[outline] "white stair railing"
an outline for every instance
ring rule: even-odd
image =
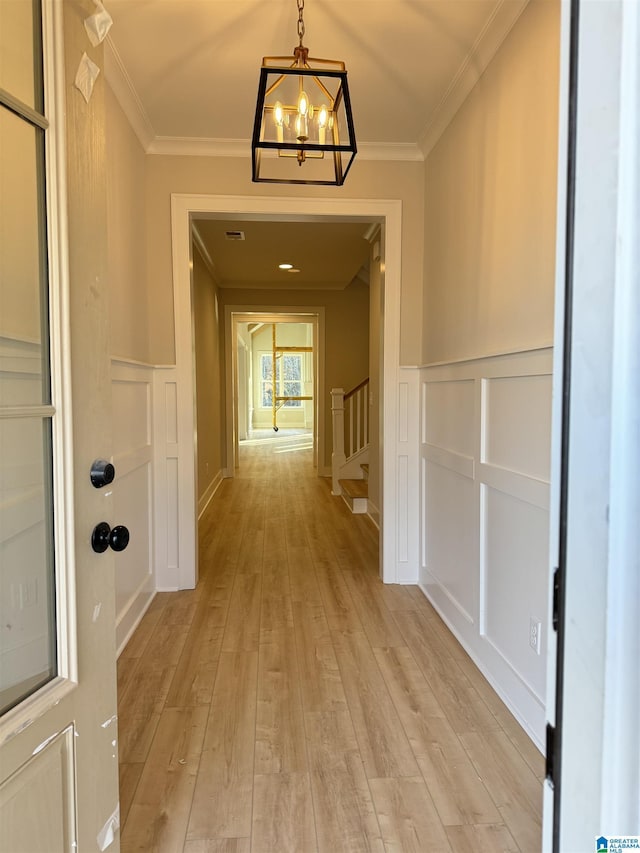
[[[342,388],[331,389],[332,403],[333,444],[332,459],[332,494],[337,495],[341,494],[340,480],[340,470],[349,460],[369,445],[369,379],[367,378],[353,389],[345,394]]]

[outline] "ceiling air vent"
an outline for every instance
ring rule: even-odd
[[[245,241],[245,233],[242,231],[236,230],[234,231],[225,231],[225,239],[231,241]]]

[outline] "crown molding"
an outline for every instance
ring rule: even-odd
[[[146,154],[155,136],[154,130],[137,93],[129,77],[125,67],[110,37],[108,35],[105,41],[104,65],[105,77],[123,111],[140,142]]]
[[[224,139],[189,137],[156,136],[148,146],[147,153],[152,154],[179,156],[193,156],[239,158],[248,159],[251,153],[249,140],[239,139]]]
[[[221,281],[218,286],[225,290],[274,290],[278,291],[285,290],[326,291],[333,291],[344,290],[352,281],[337,282],[339,281],[325,282],[312,282],[304,280],[299,280],[298,276],[291,276],[291,281],[285,280],[251,282],[230,280]]]
[[[363,142],[358,144],[358,159],[368,161],[418,162],[424,161],[482,75],[526,7],[530,0],[499,0],[493,12],[428,121],[417,143],[383,143]],[[219,157],[249,159],[250,155],[250,140],[163,136],[157,136],[110,36],[105,40],[105,76],[146,154],[181,156]]]
[[[422,162],[424,158],[422,151],[418,145],[414,143],[373,143],[365,142],[358,144],[357,151],[357,155],[361,160],[376,161]]]
[[[529,0],[500,0],[457,72],[440,102],[433,112],[425,128],[420,137],[418,145],[425,160],[480,78],[528,4]]]
[[[153,154],[187,156],[232,157],[247,159],[250,157],[250,140],[158,136],[151,141],[147,148],[147,153]],[[424,157],[418,145],[411,143],[362,143],[358,145],[357,157],[362,160],[377,161],[423,161]]]
[[[202,237],[195,221],[191,223],[191,228],[193,243],[200,255],[216,286],[220,287],[220,281],[215,264],[212,259],[207,247]]]

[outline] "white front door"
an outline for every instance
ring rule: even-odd
[[[0,705],[0,847],[1,853],[53,853],[59,851],[118,850],[117,738],[114,619],[114,555],[110,548],[99,554],[92,549],[90,534],[99,521],[112,523],[110,487],[95,488],[89,479],[93,460],[111,457],[111,429],[106,262],[106,197],[104,159],[104,111],[101,78],[88,104],[72,83],[84,51],[100,66],[102,53],[90,46],[82,21],[96,11],[93,2],[60,3],[55,0],[1,0],[0,9]]]

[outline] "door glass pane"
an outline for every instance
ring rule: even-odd
[[[51,421],[47,418],[0,418],[0,714],[56,675],[56,654],[53,549],[51,515]]]
[[[42,112],[42,92],[41,77],[40,10],[38,0],[0,0],[0,87],[38,112]]]
[[[43,166],[43,131],[6,109],[0,106],[0,406],[37,405],[50,403],[48,368],[47,324],[45,216]]]

